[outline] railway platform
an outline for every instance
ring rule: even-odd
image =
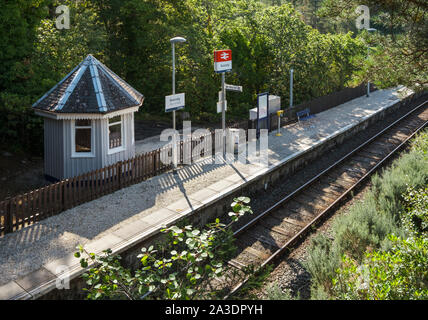
[[[295,123],[282,128],[282,136],[276,136],[276,131],[270,132],[268,139],[268,167],[241,163],[237,161],[231,164],[215,164],[205,159],[178,169],[178,175],[168,172],[81,205],[0,238],[0,299],[34,299],[39,298],[56,289],[60,279],[76,279],[83,271],[74,255],[77,245],[82,244],[87,251],[98,253],[108,248],[119,254],[127,252],[136,255],[138,245],[159,232],[162,227],[174,224],[184,218],[199,216],[195,221],[202,223],[207,221],[229,205],[230,198],[252,184],[257,183],[266,185],[274,175],[279,176],[279,167],[290,171],[293,163],[304,155],[322,151],[322,146],[332,143],[339,143],[345,134],[350,135],[362,130],[363,122],[380,120],[383,114],[413,94],[403,86],[394,89],[374,91],[369,98],[364,96],[317,114],[309,120]]]

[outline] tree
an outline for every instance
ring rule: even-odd
[[[426,67],[428,63],[428,4],[422,0],[369,0],[365,3],[370,9],[371,25],[378,30],[377,34],[371,37],[364,33],[362,34],[369,46],[376,46],[376,50],[371,52],[372,59],[369,63],[370,67],[362,74],[361,79],[374,79],[376,84],[381,87],[386,87],[399,84],[403,84],[416,89],[423,90],[428,83],[428,75]],[[322,15],[326,17],[339,19],[339,21],[349,21],[353,22],[357,15],[354,10],[361,2],[354,0],[327,0],[323,2]]]
[[[164,115],[164,96],[171,94],[171,49],[170,38],[179,35],[184,37],[189,41],[176,47],[176,92],[186,92],[186,109],[194,120],[212,122],[220,119],[216,111],[217,93],[220,89],[220,76],[213,71],[213,51],[229,47],[233,52],[233,71],[227,74],[227,82],[244,86],[244,93],[228,95],[228,118],[247,118],[249,109],[255,106],[257,94],[265,90],[288,99],[289,71],[292,66],[295,70],[294,98],[297,104],[332,92],[352,83],[352,76],[362,64],[356,63],[365,50],[361,40],[345,35],[321,34],[304,23],[304,17],[289,4],[266,6],[258,0],[84,0],[80,1],[68,0],[61,1],[53,0],[26,1],[21,0],[8,5],[3,14],[0,36],[2,49],[0,56],[2,72],[0,76],[0,107],[3,111],[0,115],[0,143],[10,149],[8,141],[15,140],[15,147],[42,154],[42,119],[34,115],[31,105],[60,80],[90,52],[97,57],[134,87],[146,96],[142,112]],[[57,30],[54,23],[56,18],[55,9],[58,4],[65,4],[70,7],[71,21],[70,29]],[[9,31],[9,25],[15,26]]]
[[[29,147],[34,143],[37,144],[37,139],[40,138],[40,121],[31,117],[28,107],[31,103],[34,92],[34,84],[31,80],[35,72],[31,59],[33,48],[33,44],[36,38],[36,27],[39,22],[47,11],[46,1],[18,0],[20,1],[2,1],[2,9],[0,13],[0,146],[8,145],[8,149],[15,147],[17,150],[23,144]]]

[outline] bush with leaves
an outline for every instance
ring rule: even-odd
[[[392,167],[384,171],[381,176],[375,175],[372,179],[372,188],[365,196],[363,200],[354,204],[345,215],[340,216],[334,220],[332,227],[333,239],[329,239],[323,235],[314,238],[308,251],[308,258],[304,265],[312,277],[312,283],[311,294],[313,298],[320,299],[334,298],[337,294],[332,291],[332,279],[336,277],[336,272],[343,264],[342,257],[346,256],[346,266],[351,267],[349,260],[357,265],[365,263],[367,254],[371,252],[386,252],[393,249],[395,243],[390,240],[389,235],[393,235],[402,239],[419,236],[427,227],[426,214],[427,197],[425,191],[416,192],[413,190],[425,190],[428,183],[428,169],[426,165],[428,158],[428,139],[426,139],[428,131],[419,134],[412,144],[410,152],[403,155],[393,163]]]
[[[227,226],[217,219],[212,223],[208,224],[206,229],[200,230],[195,228],[191,225],[180,227],[176,225],[160,230],[168,236],[165,244],[143,248],[137,257],[141,263],[141,267],[134,272],[122,265],[120,256],[113,255],[110,249],[105,251],[100,255],[86,252],[83,247],[79,245],[79,251],[74,254],[80,261],[82,267],[86,268],[90,267],[82,276],[88,286],[86,290],[88,299],[142,299],[146,298],[155,299],[198,299],[215,296],[216,289],[210,286],[210,279],[217,278],[224,275],[224,265],[233,250],[233,241],[231,225],[246,213],[253,213],[248,205],[250,199],[246,197],[239,197],[231,204],[232,210],[229,214],[232,220]]]
[[[378,300],[419,299],[428,299],[428,188],[422,188],[418,190],[410,187],[404,196],[407,206],[406,212],[401,212],[401,222],[409,238],[403,239],[391,234],[388,238],[392,247],[388,250],[380,250],[372,252],[365,252],[365,258],[361,264],[345,254],[342,259],[342,267],[336,270],[336,275],[333,280],[332,295],[339,299],[373,299]]]
[[[403,226],[408,230],[408,233],[412,233],[416,236],[423,236],[428,234],[428,187],[419,190],[415,190],[413,187],[409,187],[405,196],[404,197],[406,204],[406,213],[402,215],[402,218],[401,218]]]
[[[344,256],[342,261],[343,267],[337,270],[337,274],[333,281],[332,295],[337,299],[364,299],[375,300],[428,299],[428,238],[420,237],[413,237],[406,239],[401,239],[395,236],[390,236],[393,246],[390,250],[384,251],[367,252],[363,263],[360,265],[354,260],[348,257]]]

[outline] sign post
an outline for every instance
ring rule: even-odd
[[[167,96],[165,96],[165,112],[172,112],[173,114],[173,127],[174,133],[172,142],[173,144],[172,148],[173,164],[173,173],[176,174],[178,158],[177,145],[177,139],[175,131],[176,130],[175,121],[175,111],[181,109],[185,107],[185,93],[181,93],[179,94],[174,94]]]
[[[232,69],[232,51],[229,49],[225,50],[220,50],[214,51],[214,69],[216,73],[222,73],[222,87],[221,92],[222,92],[221,96],[222,110],[222,120],[223,142],[223,155],[225,159],[226,153],[226,133],[225,128],[226,130],[225,119],[226,99],[225,76],[225,72],[230,72]]]
[[[281,131],[281,117],[284,111],[283,110],[279,110],[277,111],[278,125],[278,130],[276,136],[282,136]]]

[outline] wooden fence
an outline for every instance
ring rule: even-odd
[[[0,236],[17,230],[76,206],[114,192],[120,189],[140,182],[164,172],[172,168],[172,164],[166,164],[161,160],[172,156],[172,147],[165,147],[154,151],[135,156],[134,158],[119,162],[109,166],[49,185],[44,187],[0,202]],[[222,145],[222,139],[216,138],[213,132],[208,134],[200,136],[196,139],[181,141],[177,146],[179,161],[190,163],[208,154],[209,148],[214,148],[215,143]],[[188,147],[190,152],[186,151]]]
[[[114,192],[120,189],[145,180],[171,169],[172,164],[164,164],[163,157],[172,157],[172,147],[165,147],[154,151],[139,155],[131,159],[124,161],[72,178],[63,180],[47,186],[0,202],[0,236],[17,230],[76,206]],[[351,89],[346,89],[328,96],[285,110],[285,116],[281,120],[281,125],[294,121],[296,112],[309,107],[312,113],[320,112],[365,94],[364,86]],[[179,163],[191,163],[199,158],[203,157],[210,147],[213,156],[216,146],[221,148],[223,144],[223,139],[212,132],[207,134],[182,141],[178,144],[179,158]],[[228,126],[234,128],[241,128],[246,131],[256,128],[255,121],[245,120]],[[270,131],[277,129],[277,114],[270,114]]]

